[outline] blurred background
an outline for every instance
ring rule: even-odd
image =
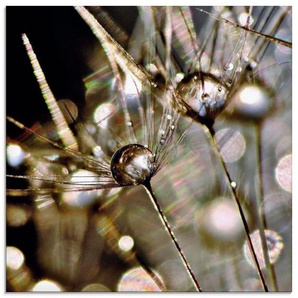
[[[224,80],[228,75],[234,76],[228,108],[217,117],[214,126],[216,140],[220,149],[221,158],[201,123],[193,123],[186,136],[169,162],[152,180],[153,189],[204,291],[259,291],[263,290],[246,245],[245,234],[220,158],[224,160],[231,175],[237,184],[237,191],[246,215],[261,266],[270,290],[292,291],[292,155],[291,50],[273,42],[263,43],[255,35],[244,36],[244,30],[233,28],[223,22],[218,22],[193,6],[191,12],[198,43],[202,49],[201,68],[207,73],[223,73]],[[32,196],[10,192],[6,202],[6,265],[7,291],[158,291],[163,287],[151,279],[157,277],[168,291],[194,291],[193,286],[174,247],[144,189],[139,186],[133,188],[91,191],[70,196],[62,194],[36,194]],[[113,148],[104,125],[96,126],[95,120],[103,104],[113,104],[112,79],[110,70],[104,67],[108,62],[98,41],[73,7],[15,7],[6,7],[6,114],[47,137],[55,139],[55,129],[35,78],[21,38],[21,33],[26,33],[29,38],[56,99],[71,100],[62,104],[79,114],[74,122],[83,122],[108,148]],[[64,156],[61,152],[25,133],[11,123],[7,123],[7,174],[52,177],[63,174],[68,179],[73,179],[74,173],[89,178],[90,172],[81,172],[79,163]],[[130,52],[139,55],[143,38],[138,16],[144,17],[136,7],[104,7],[104,11],[124,29],[127,35],[115,34],[114,38]],[[273,31],[275,36],[291,42],[291,10],[285,7],[269,8],[258,7],[253,10],[253,27],[265,33]],[[203,9],[243,25],[243,15],[249,9],[241,7],[204,7]],[[21,179],[7,178],[7,189],[25,189],[46,186],[33,179]],[[177,25],[175,33],[178,40],[175,48],[178,54],[186,54],[182,62],[187,66],[192,55],[181,49],[181,43],[187,49],[191,44]],[[260,227],[265,235],[269,251],[269,265],[263,255]],[[181,117],[178,136],[191,120],[186,117]],[[239,61],[242,68],[238,77],[233,68]],[[84,154],[86,139],[84,133],[81,137],[81,149]],[[236,56],[243,45],[242,57]],[[114,124],[112,116],[106,126]],[[249,52],[252,59],[245,61]],[[89,75],[97,72],[94,80]],[[131,36],[134,42],[127,42]],[[20,161],[13,159],[16,154]]]

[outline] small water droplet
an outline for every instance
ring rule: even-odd
[[[160,143],[162,145],[166,144],[165,143],[165,139],[163,138],[161,138]]]
[[[171,125],[170,127],[172,131],[173,130],[175,129],[175,125]]]
[[[234,190],[237,186],[237,183],[234,181],[231,182],[231,186]]]
[[[133,125],[134,124],[130,121],[128,121],[127,124],[127,126],[132,127]]]

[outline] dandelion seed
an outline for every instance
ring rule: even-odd
[[[127,267],[140,266],[145,278],[140,272],[120,281],[118,286],[132,282],[131,290],[167,290],[146,262],[154,265],[158,270],[163,258],[171,258],[165,237],[158,245],[158,249],[166,251],[162,256],[156,253],[157,247],[145,254],[151,240],[140,242],[141,237],[134,234],[134,247],[128,251],[121,251],[120,242],[123,237],[116,227],[119,223],[126,235],[125,207],[122,203],[130,200],[141,201],[141,191],[119,192],[129,186],[144,185],[179,254],[191,279],[196,283],[196,274],[206,290],[225,290],[230,289],[261,290],[259,282],[250,283],[245,270],[242,270],[239,250],[212,252],[201,244],[206,240],[189,229],[192,215],[183,215],[183,225],[175,225],[175,236],[169,222],[178,222],[173,209],[183,205],[189,214],[197,209],[207,210],[202,207],[214,193],[228,196],[226,189],[230,184],[231,191],[239,196],[257,226],[260,207],[254,208],[254,193],[251,189],[257,186],[251,178],[252,169],[262,165],[261,171],[265,190],[275,191],[276,183],[288,192],[285,166],[281,163],[272,162],[274,140],[263,142],[262,152],[267,158],[256,163],[250,146],[255,140],[250,130],[252,121],[255,125],[275,123],[274,112],[280,112],[282,105],[288,107],[288,100],[284,100],[284,89],[290,91],[287,66],[279,64],[290,59],[289,48],[283,54],[290,33],[279,36],[280,40],[274,38],[277,29],[289,20],[288,8],[259,8],[247,9],[242,7],[218,8],[197,26],[198,18],[204,19],[202,12],[194,8],[139,8],[137,21],[132,34],[124,32],[102,8],[99,14],[93,13],[94,17],[102,18],[102,26],[91,26],[93,31],[99,38],[108,58],[100,57],[105,67],[105,79],[97,71],[85,80],[87,92],[86,109],[79,109],[79,118],[69,102],[57,103],[69,129],[73,130],[79,150],[73,150],[65,140],[58,140],[55,127],[44,126],[30,129],[13,119],[8,120],[26,131],[18,143],[26,153],[26,158],[17,162],[14,171],[18,171],[18,166],[26,167],[28,173],[17,175],[13,172],[9,179],[29,181],[29,188],[13,189],[10,193],[33,194],[34,220],[40,241],[38,251],[47,257],[39,257],[39,261],[45,270],[57,274],[64,272],[62,278],[76,290],[93,289],[91,282],[97,278],[98,268],[110,274],[109,284],[96,284],[94,291],[116,289],[118,281],[115,277],[123,274],[123,264],[116,263],[118,258]],[[212,142],[214,134],[224,127],[242,125],[245,118],[245,124],[241,134],[244,141],[244,149],[232,157],[223,175],[216,167],[214,161],[206,152],[217,150],[217,144]],[[226,223],[226,233],[236,231],[234,223],[240,220],[239,214],[231,212],[228,205],[220,204],[221,209],[208,210],[213,223],[209,227],[219,238],[232,239],[236,235],[222,236],[220,222]],[[191,135],[189,140],[198,139],[200,145],[193,147],[193,142],[182,144],[186,133],[185,127],[193,120],[207,126],[211,135],[207,134],[210,144],[206,147],[205,138]],[[181,188],[176,194],[166,178],[173,164],[189,160],[190,156],[198,158],[200,163],[188,163],[187,175],[178,182],[173,178],[170,182]],[[187,279],[177,280],[177,276],[163,275],[169,289],[180,290],[191,290],[192,286]],[[50,265],[52,261],[47,253],[51,246],[42,244],[48,239],[61,243],[56,250],[56,269]],[[68,267],[62,262],[72,272],[67,272],[58,266],[67,254],[68,245],[77,266]],[[240,96],[244,87],[258,87],[251,93],[258,94],[258,101],[253,101],[249,95],[242,103]],[[281,225],[284,233],[288,233],[289,222],[270,217],[270,223]],[[51,234],[42,232],[39,216],[48,218],[43,224],[50,232],[50,227],[57,232]],[[159,185],[168,192],[158,192],[158,201],[151,187],[151,178],[154,188]],[[93,225],[101,215],[104,219],[99,233]],[[278,273],[277,278],[282,290],[290,289]],[[228,221],[218,220],[227,209],[231,217]],[[102,238],[107,244],[107,253],[101,256]],[[287,117],[284,113],[276,113],[282,125]],[[282,148],[283,152],[278,156],[284,156],[289,154],[287,142]],[[174,202],[178,193],[190,199]],[[182,150],[180,161],[172,157],[177,150]],[[120,45],[124,35],[129,42],[125,49]],[[195,165],[209,165],[203,170],[193,171]],[[102,260],[104,264],[89,264],[88,260]],[[271,65],[279,60],[273,71],[263,69]],[[68,224],[60,225],[57,219],[65,217]],[[143,242],[142,255],[145,261],[136,253]],[[279,129],[275,129],[275,135],[281,143]],[[227,155],[233,148],[233,143],[228,143]],[[240,103],[250,109],[245,111],[238,107]],[[136,204],[135,208],[142,217],[142,209]],[[106,111],[100,109],[107,103],[111,105]],[[280,205],[273,205],[275,212],[280,212]],[[276,177],[268,174],[276,167]],[[278,43],[272,52],[270,42]],[[178,166],[174,176],[183,173]],[[216,157],[223,159],[224,155],[222,150]],[[194,123],[196,133],[200,132],[200,127]],[[266,281],[271,289],[270,273]],[[188,116],[190,120],[180,117],[180,113]],[[164,179],[160,179],[161,172],[165,172]],[[104,31],[113,32],[113,38]],[[86,16],[83,8],[77,8],[81,12]],[[192,178],[192,172],[200,174]],[[289,248],[285,246],[288,255]]]

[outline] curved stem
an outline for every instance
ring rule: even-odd
[[[164,213],[161,208],[155,195],[151,187],[150,181],[147,181],[143,183],[143,185],[147,192],[154,206],[158,212],[159,216],[170,236],[175,246],[176,247],[186,269],[195,287],[198,291],[202,292],[202,289],[191,268],[189,263],[186,258],[186,257],[179,244],[173,230],[170,225]]]
[[[236,202],[242,222],[243,223],[246,236],[248,245],[250,251],[254,262],[257,269],[258,274],[265,292],[269,291],[263,274],[260,267],[257,257],[250,235],[250,233],[247,221],[242,207],[240,201],[236,192],[236,184],[234,180],[232,180],[226,165],[224,161],[221,156],[219,148],[214,137],[214,135],[209,129],[206,125],[205,130],[209,136],[212,142],[221,163],[229,183],[229,186],[233,196],[235,202]]]

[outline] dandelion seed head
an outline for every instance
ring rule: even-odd
[[[120,148],[116,151],[112,157],[111,164],[111,171],[115,181],[121,185],[126,186],[133,185],[137,185],[141,184],[152,177],[154,170],[154,157],[151,151],[147,148],[141,145],[135,144],[131,144]]]

